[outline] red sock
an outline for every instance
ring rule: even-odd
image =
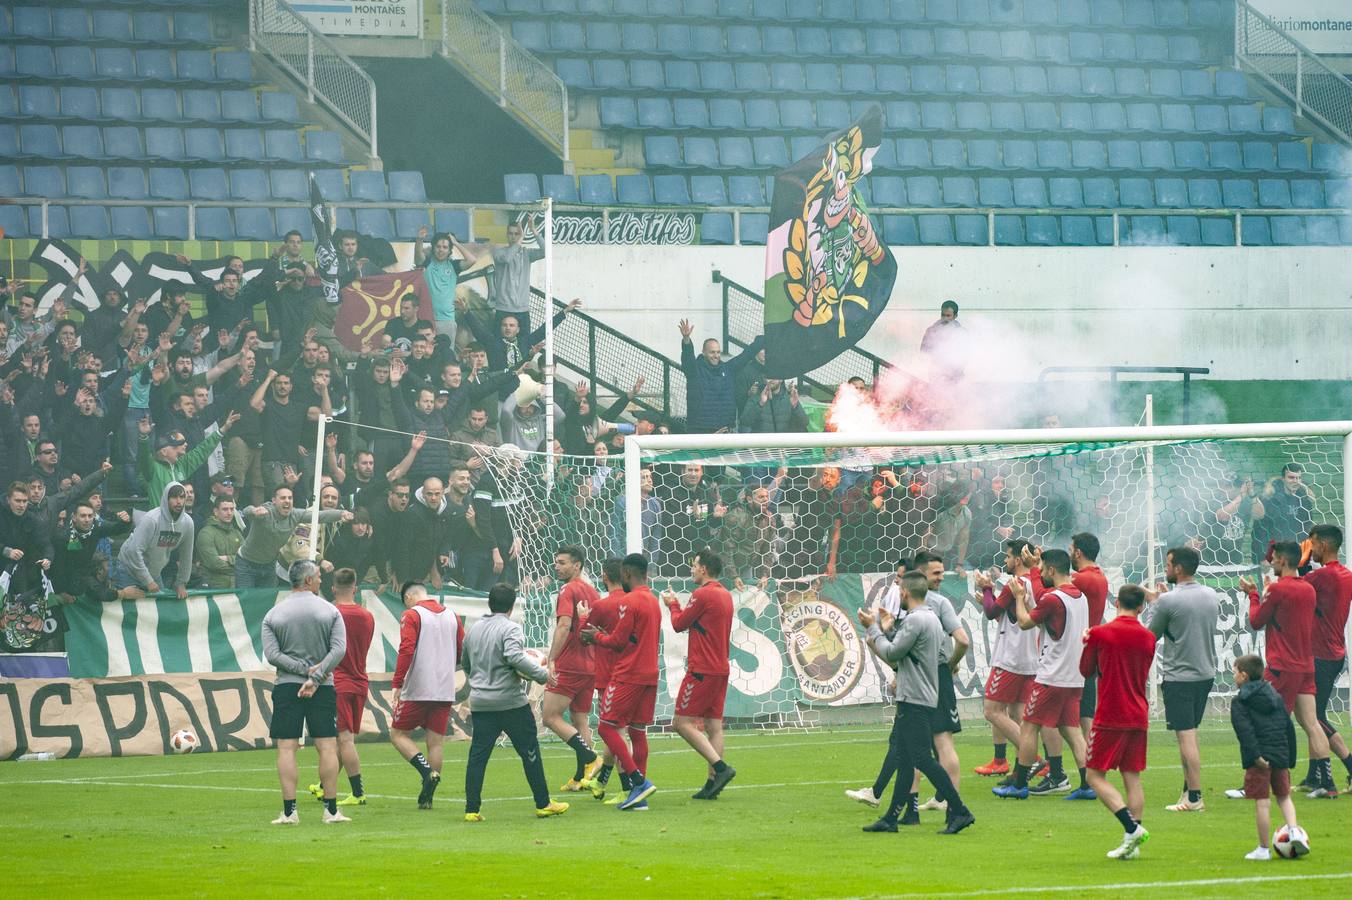
[[[630,773],[636,770],[635,760],[617,726],[601,722],[598,726],[598,733],[607,747],[615,758],[617,764],[624,773]],[[644,750],[646,758],[646,740]]]
[[[638,770],[646,775],[649,749],[645,728],[630,726],[628,730],[628,736],[633,748],[633,758]]]

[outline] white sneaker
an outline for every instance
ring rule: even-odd
[[[936,797],[933,797],[920,806],[919,809],[926,810],[946,811],[948,807],[946,801],[941,800]]]
[[[341,810],[337,810],[331,814],[326,808],[323,815],[323,821],[325,824],[350,822],[352,821],[349,817],[345,816]]]
[[[1107,858],[1128,860],[1138,858],[1141,845],[1149,839],[1149,832],[1142,826],[1138,824],[1134,831],[1124,835],[1122,843],[1116,848],[1106,854]]]
[[[1165,807],[1167,811],[1176,812],[1199,812],[1205,810],[1205,806],[1204,801],[1200,800],[1194,803],[1189,800],[1186,794],[1180,797],[1178,802]]]
[[[1243,789],[1226,789],[1224,793],[1228,799],[1239,800],[1245,799],[1245,793]]]
[[[873,791],[871,786],[856,790],[846,790],[845,793],[847,797],[858,802],[866,804],[872,807],[878,807],[880,803],[880,799],[874,795]]]
[[[284,814],[273,820],[271,824],[276,825],[299,825],[299,819],[298,811],[293,811],[289,816]]]
[[[1264,861],[1271,861],[1271,849],[1267,847],[1258,847],[1245,855],[1245,860]]]

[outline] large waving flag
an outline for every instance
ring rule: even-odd
[[[326,303],[337,305],[340,301],[340,295],[338,279],[338,254],[333,242],[329,210],[328,206],[324,203],[316,180],[313,173],[309,173],[309,187],[310,209],[315,235],[315,264],[316,272],[320,280]]]
[[[868,212],[857,185],[868,173],[882,137],[881,108],[874,105],[854,124],[776,176],[771,209],[764,294],[765,369],[768,377],[791,378],[817,369],[857,343],[866,334],[886,306],[897,274],[897,265]]]
[[[431,299],[424,277],[424,270],[420,268],[411,271],[394,273],[382,273],[352,281],[341,290],[341,302],[334,327],[335,335],[341,344],[351,350],[359,352],[381,346],[381,336],[387,322],[399,316],[400,303],[405,294],[413,293],[419,300],[419,318],[431,322],[434,317]]]

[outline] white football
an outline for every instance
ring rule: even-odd
[[[186,729],[175,732],[170,739],[170,745],[173,751],[177,754],[185,754],[193,752],[199,745],[199,741],[196,735],[191,731]]]
[[[1310,851],[1309,838],[1304,829],[1298,826],[1282,826],[1275,834],[1273,840],[1273,848],[1281,858],[1294,859],[1307,855]]]

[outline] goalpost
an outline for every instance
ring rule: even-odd
[[[767,722],[827,721],[881,702],[887,676],[868,656],[853,617],[859,605],[876,605],[899,557],[925,547],[945,555],[945,593],[952,598],[973,641],[956,682],[960,698],[979,699],[989,666],[990,630],[973,587],[972,571],[997,566],[1004,539],[1018,536],[1046,546],[1068,547],[1071,534],[1087,530],[1101,539],[1100,563],[1114,592],[1123,582],[1150,583],[1162,573],[1168,546],[1194,545],[1203,557],[1198,579],[1220,591],[1223,601],[1217,639],[1219,669],[1214,698],[1222,701],[1233,692],[1229,667],[1236,656],[1261,648],[1261,637],[1247,628],[1248,600],[1236,587],[1240,576],[1259,574],[1269,538],[1302,540],[1310,524],[1346,524],[1352,496],[1352,421],[1286,423],[873,433],[633,435],[625,440],[622,512],[625,548],[655,556],[659,577],[682,578],[683,557],[708,542],[725,555],[725,583],[736,583],[740,631],[751,621],[777,620],[781,665],[793,689],[763,696],[748,686]],[[765,659],[739,661],[734,651],[732,687],[740,680],[764,683]],[[1302,486],[1289,492],[1280,476],[1291,463],[1299,467]],[[720,469],[723,493],[700,494],[702,482]],[[1342,676],[1333,707],[1347,713],[1347,675]],[[735,501],[750,497],[752,513],[728,518]],[[699,497],[721,498],[726,509],[704,509]],[[770,497],[752,495],[762,485]]]

